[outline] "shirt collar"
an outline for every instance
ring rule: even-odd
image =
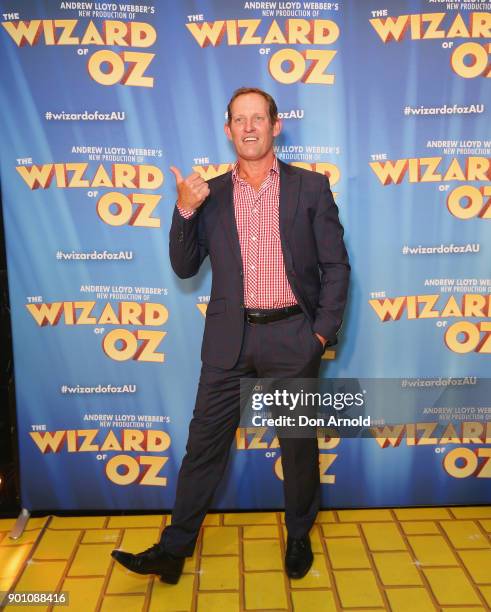
[[[232,179],[234,183],[247,183],[239,176],[239,161],[236,161],[232,169]],[[278,160],[276,156],[274,156],[272,165],[269,171],[269,175],[274,174],[279,175],[279,165]]]

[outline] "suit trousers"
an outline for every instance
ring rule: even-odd
[[[308,319],[301,313],[279,321],[265,324],[245,323],[243,341],[238,361],[232,369],[222,369],[203,363],[193,415],[190,425],[186,453],[179,472],[175,503],[172,515],[172,524],[164,529],[160,543],[166,551],[177,556],[192,556],[201,525],[212,502],[214,493],[225,470],[230,450],[240,419],[240,378],[317,378],[323,349],[319,340],[315,337]],[[284,479],[285,521],[289,536],[295,538],[305,537],[311,529],[320,506],[320,482],[317,437],[307,438],[283,437],[278,433]]]

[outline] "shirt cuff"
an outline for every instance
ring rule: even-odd
[[[181,208],[178,203],[176,205],[179,212],[182,217],[186,219],[190,219],[195,213],[195,211],[193,210],[191,211]]]

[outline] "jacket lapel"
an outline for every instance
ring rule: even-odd
[[[221,220],[224,226],[226,235],[230,245],[231,250],[242,271],[242,259],[238,234],[235,217],[235,212],[233,198],[232,177],[232,173],[230,172],[225,175],[221,186],[217,192],[215,197],[220,203],[219,209]]]
[[[289,259],[290,251],[288,241],[289,236],[293,226],[293,222],[298,204],[300,185],[300,176],[293,173],[288,165],[280,161],[279,163],[280,169],[280,207],[279,214],[280,234],[282,241],[284,257]]]

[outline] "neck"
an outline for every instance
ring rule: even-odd
[[[257,179],[265,176],[273,166],[274,154],[272,151],[270,154],[259,160],[248,160],[239,158],[239,172],[242,178],[247,179]]]

